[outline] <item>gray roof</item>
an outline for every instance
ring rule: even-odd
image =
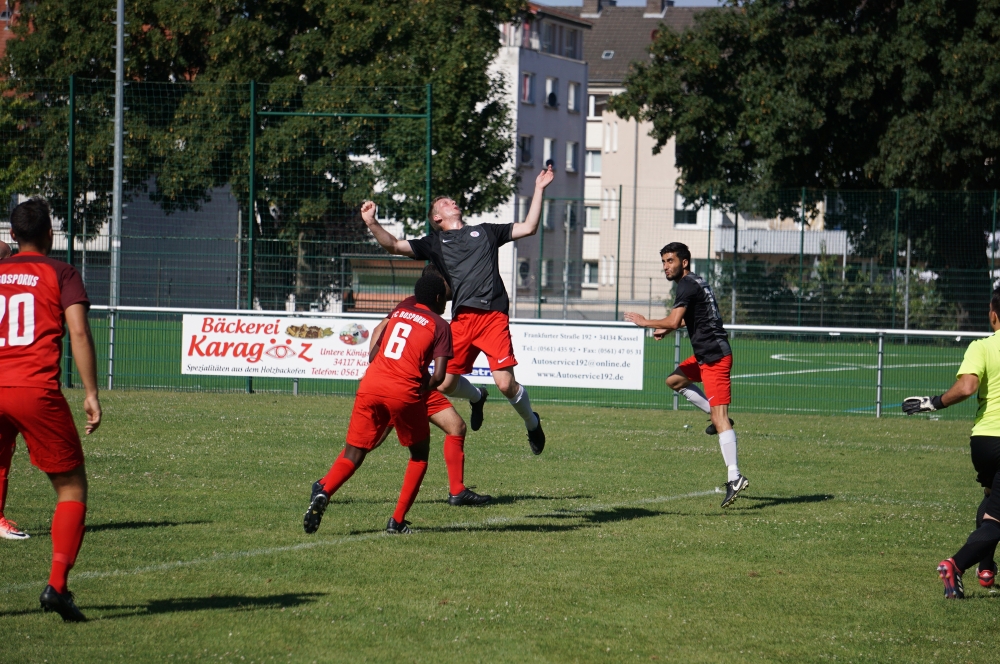
[[[644,18],[646,7],[631,7],[604,6],[599,17],[586,16],[592,27],[584,37],[584,56],[589,68],[589,83],[594,84],[620,84],[628,72],[630,63],[636,61],[648,61],[648,47],[658,26],[662,23],[679,32],[694,25],[694,15],[706,8],[686,7],[666,7],[663,18]],[[561,7],[561,11],[579,16],[582,11],[582,7]],[[614,51],[613,59],[607,60],[600,56],[606,51]]]

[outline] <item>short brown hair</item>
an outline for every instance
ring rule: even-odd
[[[993,312],[1000,316],[1000,287],[993,290],[990,303],[990,307]]]

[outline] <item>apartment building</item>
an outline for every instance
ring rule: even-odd
[[[531,4],[522,21],[501,25],[501,47],[491,69],[505,81],[508,106],[513,110],[515,144],[510,156],[510,166],[517,169],[520,179],[515,195],[494,212],[469,219],[469,224],[522,222],[531,200],[536,175],[547,164],[552,163],[556,177],[547,190],[541,230],[535,236],[521,239],[502,248],[500,258],[501,273],[512,301],[512,315],[535,315],[534,305],[540,299],[579,297],[579,286],[572,292],[565,292],[563,275],[568,266],[579,265],[583,241],[579,202],[584,196],[583,164],[586,117],[587,64],[584,58],[585,34],[591,27],[590,22],[565,11]]]

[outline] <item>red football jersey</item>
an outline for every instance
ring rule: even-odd
[[[379,343],[378,351],[359,384],[358,394],[373,394],[403,401],[417,401],[420,397],[420,389],[427,379],[429,366],[436,357],[452,358],[452,338],[448,323],[424,305],[404,301],[391,312]]]
[[[64,312],[70,305],[82,303],[89,307],[89,300],[78,271],[69,264],[31,252],[23,252],[0,262],[0,387],[33,387],[51,389],[59,389],[62,342],[64,331]]]

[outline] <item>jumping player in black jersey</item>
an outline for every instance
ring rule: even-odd
[[[525,423],[530,449],[536,455],[543,451],[546,439],[538,414],[533,411],[526,389],[515,380],[514,368],[517,364],[511,339],[508,315],[509,300],[499,270],[498,249],[506,243],[536,234],[541,215],[544,190],[553,181],[553,171],[550,165],[536,176],[534,195],[524,223],[467,225],[456,202],[448,197],[438,197],[432,202],[430,221],[433,231],[430,235],[412,240],[398,240],[377,222],[375,204],[367,200],[361,207],[362,219],[377,241],[388,253],[432,262],[451,286],[453,308],[451,325],[454,357],[448,362],[447,377],[439,389],[450,397],[468,400],[471,405],[470,425],[474,432],[483,424],[483,408],[489,392],[473,385],[464,375],[472,372],[474,362],[480,352],[486,355],[495,384]]]
[[[711,417],[711,424],[706,430],[707,435],[718,433],[720,446],[728,471],[726,496],[721,505],[726,507],[733,503],[739,493],[749,486],[749,481],[740,473],[737,457],[737,438],[728,415],[728,407],[731,402],[731,382],[732,352],[713,291],[703,279],[689,270],[691,256],[687,245],[675,242],[665,245],[660,253],[665,277],[677,284],[674,304],[669,316],[658,320],[649,320],[637,313],[625,313],[624,318],[638,326],[654,329],[654,337],[659,340],[685,323],[692,346],[694,355],[686,359],[666,380],[666,384]],[[704,391],[697,387],[696,382],[702,382],[705,387]]]

